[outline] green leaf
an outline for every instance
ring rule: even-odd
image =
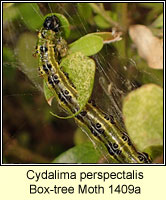
[[[152,160],[156,159],[157,158],[162,155],[163,151],[163,146],[159,146],[161,145],[157,146],[152,146],[145,149],[143,150],[146,152],[150,155],[151,155]]]
[[[79,15],[83,18],[88,20],[92,15],[92,9],[89,5],[88,3],[82,3],[84,4],[80,3],[77,3],[77,7]]]
[[[7,8],[11,7],[14,3],[3,3],[3,8]]]
[[[31,30],[35,30],[41,27],[43,23],[43,17],[37,4],[35,3],[18,3],[20,4],[16,4],[18,9],[18,11],[20,14],[21,18],[22,18],[24,23],[27,27],[27,28]]]
[[[111,27],[111,24],[106,21],[101,15],[96,15],[94,18],[94,20],[97,26],[102,29],[106,29]]]
[[[14,53],[11,49],[7,47],[3,47],[3,61],[6,62],[14,62],[16,59],[14,55]]]
[[[57,117],[64,119],[71,118],[79,114],[83,108],[84,108],[90,97],[93,89],[94,80],[95,72],[96,68],[94,60],[93,60],[88,57],[84,56],[81,52],[77,52],[67,56],[67,57],[63,59],[60,65],[60,66],[63,71],[68,73],[70,81],[73,83],[76,88],[77,94],[77,101],[80,107],[80,110],[76,113],[72,115],[65,117],[57,116],[56,114],[52,113],[51,114]],[[52,91],[47,87],[45,87],[44,90],[45,95],[46,99],[50,105],[52,100],[55,96]],[[50,99],[50,103],[49,101]]]
[[[69,78],[76,88],[77,94],[78,94],[78,98],[77,99],[80,106],[80,110],[85,106],[91,95],[93,88],[95,72],[96,68],[94,60],[91,59],[85,56],[80,52],[77,52],[70,55],[69,55],[64,59],[62,61],[60,65],[61,68],[62,66],[63,71],[67,72],[69,74]]]
[[[87,56],[90,56],[95,54],[101,50],[103,46],[103,40],[100,36],[92,35],[88,35],[81,37],[81,38],[74,42],[69,45],[69,54],[77,52],[80,52]]]
[[[16,66],[17,66],[16,62],[16,58],[13,51],[9,48],[7,47],[3,47],[3,77],[8,77],[8,81],[12,82],[15,81],[16,77]]]
[[[132,140],[136,145],[138,149],[142,151],[146,148],[153,146],[163,145],[163,89],[158,86],[154,84],[147,84],[136,90],[131,92],[124,100],[123,107],[124,118],[126,127],[130,136]]]
[[[53,163],[97,163],[101,156],[98,151],[97,152],[93,145],[93,144],[88,142],[88,143],[81,144],[74,147],[63,153],[58,157],[54,160],[53,159]]]
[[[78,101],[80,105],[85,105],[91,95],[93,87],[94,82],[95,70],[96,68],[94,60],[85,56],[80,52],[78,52],[67,56],[65,59],[63,59],[60,65],[61,68],[62,66],[63,71],[67,72],[69,74],[69,78],[75,86],[78,93]]]
[[[156,20],[152,23],[152,26],[156,28],[162,28],[163,26],[163,14],[164,13],[160,14]]]
[[[38,72],[38,61],[33,55],[33,53],[35,49],[36,43],[36,39],[35,35],[34,35],[30,33],[24,33],[19,37],[18,42],[16,46],[16,51],[18,55],[19,64],[17,64],[17,66],[20,70],[26,74],[28,78],[32,81],[39,90],[43,90],[42,89],[40,86],[41,82],[42,84],[42,79],[39,77]],[[27,42],[28,40],[28,44]]]
[[[4,24],[8,21],[12,22],[13,21],[19,17],[19,13],[16,7],[14,6],[10,6],[14,4],[13,3],[6,3],[6,6],[8,7],[4,8],[3,13],[3,22]]]
[[[151,3],[147,2],[149,3],[138,3],[144,7],[156,9],[158,9],[162,10],[163,6],[163,3]]]
[[[48,104],[51,106],[53,98],[55,97],[55,95],[52,90],[50,90],[45,80],[43,80],[43,83],[44,95],[46,99]]]
[[[86,132],[84,132],[79,128],[78,127],[74,134],[74,144],[76,145],[84,143],[88,141],[89,141],[89,139],[87,135],[84,133]]]
[[[46,14],[45,19],[49,16],[55,15],[56,16],[57,16],[61,23],[62,31],[62,36],[66,38],[68,38],[70,34],[70,27],[69,23],[67,19],[64,15],[57,13],[51,13],[47,15]]]

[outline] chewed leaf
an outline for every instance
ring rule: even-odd
[[[93,144],[88,142],[88,143],[81,144],[74,147],[65,152],[55,159],[52,163],[97,163],[101,156],[99,152],[94,148]]]
[[[159,86],[152,84],[147,84],[136,90],[130,93],[124,100],[123,107],[124,119],[126,127],[128,131],[129,135],[138,148],[138,149],[142,151],[146,148],[153,146],[163,145],[163,90]]]
[[[62,34],[62,36],[65,36],[63,37],[68,38],[70,34],[70,28],[68,27],[70,27],[69,23],[67,19],[64,15],[57,13],[52,13],[47,15],[46,14],[45,19],[49,16],[55,15],[56,16],[57,16],[60,21],[62,29],[63,29]]]
[[[119,32],[114,31],[110,32],[98,32],[87,34],[90,35],[96,35],[101,37],[102,39],[103,37],[103,44],[107,44],[119,41],[123,38],[119,37],[122,35],[122,32]]]
[[[94,60],[91,59],[85,56],[80,52],[78,52],[67,56],[65,59],[63,59],[60,65],[62,67],[63,71],[67,72],[69,74],[69,78],[72,82],[76,88],[78,96],[78,99],[77,99],[80,106],[80,110],[85,106],[87,102],[91,95],[93,87],[94,82],[95,70],[96,69]]]
[[[93,89],[94,80],[95,72],[95,62],[91,59],[85,56],[80,52],[78,52],[67,56],[66,58],[62,60],[60,66],[64,72],[68,73],[70,81],[73,83],[76,88],[77,94],[77,99],[80,109],[77,113],[73,114],[69,112],[69,116],[65,117],[61,116],[59,116],[51,112],[51,114],[57,117],[62,119],[66,119],[74,117],[80,113],[83,108],[84,108],[90,97]],[[50,89],[48,87],[45,83],[44,86],[44,93],[47,101],[49,105],[51,105],[53,98],[56,97],[55,93]],[[70,111],[67,109],[66,107],[66,111]]]
[[[69,54],[77,52],[81,52],[82,53],[86,56],[90,56],[93,55],[97,53],[102,49],[103,45],[103,41],[102,37],[100,37],[96,35],[88,35],[81,37],[81,38],[74,42],[69,45]]]

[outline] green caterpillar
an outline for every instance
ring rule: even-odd
[[[59,64],[62,57],[66,56],[67,52],[67,44],[65,40],[61,37],[61,24],[59,19],[54,15],[47,17],[44,22],[42,27],[38,35],[38,40],[36,52],[38,56],[39,60],[39,70],[40,74],[45,80],[48,86],[55,94],[56,99],[61,107],[71,114],[75,114],[79,111],[80,107],[77,98],[77,91],[76,89],[69,79],[67,73],[63,72],[60,68]],[[114,158],[118,163],[152,163],[148,155],[149,154],[138,152],[130,140],[127,134],[118,128],[117,123],[114,119],[112,115],[108,115],[104,113],[99,109],[98,109],[93,101],[89,101],[84,108],[79,114],[75,116],[75,120],[78,125],[92,138],[102,146],[109,156],[110,158]]]

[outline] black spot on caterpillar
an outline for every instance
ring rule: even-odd
[[[45,80],[49,88],[55,92],[58,102],[60,106],[70,113],[76,113],[80,107],[77,98],[77,91],[73,84],[70,80],[68,74],[60,69],[59,64],[61,62],[61,58],[67,55],[67,44],[65,40],[61,37],[61,24],[59,19],[54,15],[53,15],[46,18],[42,27],[38,35],[38,43],[36,51],[38,55],[39,61],[39,70],[40,74]],[[96,104],[93,100],[89,100],[85,107],[75,118],[76,123],[82,128],[86,127],[86,131],[90,136],[95,141],[99,142],[107,152],[110,158],[114,158],[116,160],[121,163],[152,163],[147,154],[138,152],[132,144],[130,140],[128,135],[124,133],[117,128],[116,123],[112,115],[105,114],[97,108]]]

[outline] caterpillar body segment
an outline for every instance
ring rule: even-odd
[[[39,73],[44,79],[48,86],[55,94],[55,96],[60,106],[70,114],[74,114],[78,112],[80,108],[77,98],[78,98],[76,89],[71,83],[67,74],[61,70],[59,65],[62,57],[67,56],[67,44],[65,40],[61,37],[61,25],[59,19],[54,15],[53,15],[46,18],[42,27],[38,35],[37,51],[36,49],[39,60]],[[99,143],[107,154],[110,156],[108,157],[115,159],[119,163],[151,163],[149,156],[145,153],[138,152],[125,132],[119,129],[117,123],[111,115],[105,114],[99,109],[98,109],[93,101],[88,102],[84,108],[75,118],[76,123],[88,134],[93,141]]]

